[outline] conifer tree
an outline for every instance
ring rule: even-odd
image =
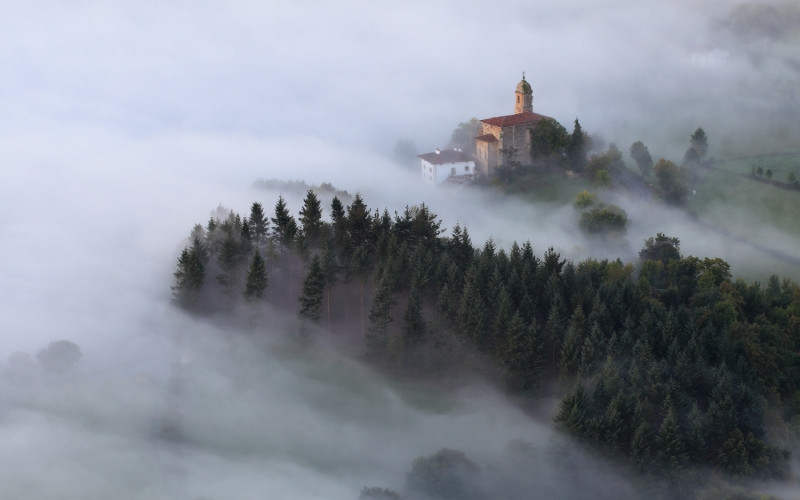
[[[208,251],[206,245],[202,241],[201,237],[195,236],[192,241],[192,245],[191,249],[196,255],[198,259],[202,264],[205,269],[210,259]]]
[[[571,168],[576,172],[581,172],[584,170],[586,163],[586,151],[585,140],[582,128],[577,118],[574,120],[574,128],[568,142],[567,151],[567,159]]]
[[[228,233],[221,246],[220,252],[217,257],[217,263],[220,271],[216,278],[221,287],[224,294],[229,294],[235,284],[237,278],[236,274],[238,261],[239,251],[238,245],[232,234]]]
[[[370,237],[371,222],[368,208],[364,203],[359,193],[356,193],[353,202],[347,209],[347,230],[351,247],[356,248],[366,243]]]
[[[402,328],[404,344],[406,348],[414,346],[420,343],[425,334],[427,326],[422,313],[422,309],[421,294],[419,288],[418,281],[414,280],[412,284],[403,318],[404,323]]]
[[[370,256],[368,251],[365,246],[360,246],[354,252],[352,260],[352,271],[358,280],[359,282],[359,291],[360,317],[362,329],[362,336],[366,331],[364,300],[364,286],[369,276],[371,268]]]
[[[303,206],[299,213],[302,232],[305,236],[308,244],[311,249],[316,248],[320,242],[320,235],[322,224],[322,210],[320,201],[313,190],[309,189],[306,194]]]
[[[378,284],[369,313],[369,325],[365,337],[365,341],[368,357],[373,360],[380,361],[384,358],[388,344],[388,327],[392,319],[391,311],[393,303],[391,281],[390,277],[384,272],[380,278]]]
[[[686,460],[686,455],[685,448],[678,425],[671,399],[670,397],[665,404],[667,408],[660,428],[657,442],[659,450],[658,453],[666,469],[672,471],[678,469]]]
[[[331,324],[331,291],[337,280],[337,275],[340,268],[333,250],[327,238],[323,245],[320,261],[321,269],[324,280],[324,284],[326,299],[326,311],[328,326],[330,330]]]
[[[486,310],[481,293],[480,279],[477,266],[473,264],[469,269],[467,273],[461,298],[459,316],[463,333],[477,346],[480,348],[483,344],[486,334]]]
[[[262,249],[267,240],[269,220],[266,217],[262,205],[255,201],[252,205],[249,219],[253,242],[257,249]]]
[[[559,411],[555,418],[556,422],[559,422],[576,435],[583,435],[589,430],[587,413],[588,409],[588,400],[586,391],[581,381],[578,381],[573,389],[563,397],[559,406]]]
[[[253,255],[246,279],[246,283],[244,295],[248,299],[253,300],[262,298],[264,292],[266,288],[268,280],[267,276],[266,265],[259,251],[257,249]]]
[[[642,421],[638,426],[634,432],[631,444],[631,457],[635,468],[641,472],[647,471],[650,467],[651,456],[652,452],[651,445],[653,441],[653,436],[650,427],[646,421]]]
[[[507,338],[507,350],[504,357],[508,375],[507,384],[514,390],[526,391],[535,387],[540,373],[542,362],[542,345],[538,335],[538,330],[535,323],[526,327],[521,316],[516,312],[508,323]]]
[[[275,207],[275,217],[271,218],[274,228],[273,232],[275,238],[280,246],[284,249],[292,248],[297,231],[297,226],[294,217],[290,214],[284,198],[280,195]]]
[[[299,315],[302,318],[317,322],[319,321],[321,314],[321,308],[325,283],[325,279],[322,270],[319,256],[316,255],[312,257],[302,288],[302,293],[299,299],[301,307]]]
[[[180,306],[187,309],[191,309],[196,303],[205,280],[205,265],[195,249],[184,248],[178,260],[178,267],[174,274],[175,280],[175,284],[172,288],[173,294],[173,300]]]

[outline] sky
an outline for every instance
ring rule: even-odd
[[[257,178],[299,179],[364,193],[368,206],[395,209],[425,201],[451,225],[467,222],[476,243],[493,236],[503,246],[530,238],[541,254],[551,243],[568,255],[587,255],[587,250],[565,223],[567,207],[522,207],[504,201],[498,213],[486,211],[469,192],[444,199],[395,167],[388,158],[397,139],[412,138],[421,152],[444,146],[459,121],[512,113],[513,91],[523,71],[534,90],[534,110],[553,117],[569,128],[577,116],[586,130],[623,145],[642,138],[656,157],[681,158],[692,130],[702,125],[710,136],[710,154],[725,156],[744,143],[764,146],[772,117],[779,126],[797,109],[798,66],[789,46],[779,40],[737,40],[719,26],[737,2],[635,1],[478,1],[338,2],[306,1],[35,1],[5,4],[0,24],[0,190],[0,363],[18,351],[32,356],[51,341],[68,338],[84,352],[77,375],[62,380],[38,374],[24,391],[6,383],[0,415],[0,435],[13,445],[0,454],[0,483],[36,498],[55,498],[60,487],[88,498],[104,498],[154,474],[149,458],[158,445],[143,437],[159,410],[176,357],[183,359],[175,339],[191,331],[211,340],[226,332],[181,316],[169,306],[171,275],[176,257],[193,223],[205,221],[218,204],[244,212],[256,198],[270,208],[275,199],[249,189]],[[202,442],[186,453],[179,487],[189,497],[222,497],[227,485],[213,483],[206,471],[224,470],[246,487],[238,498],[256,498],[254,491],[292,492],[285,480],[255,472],[275,463],[305,489],[320,480],[332,498],[352,498],[369,468],[360,462],[342,478],[309,464],[296,428],[274,416],[294,451],[277,460],[270,441],[256,443],[254,452],[225,451],[225,444]],[[402,404],[402,391],[377,384],[371,388],[408,420],[400,427],[348,428],[363,453],[384,431],[416,444],[390,456],[374,475],[397,487],[400,480],[387,471],[402,469],[416,456],[436,452],[422,443],[447,444],[437,412]],[[186,377],[196,382],[198,413],[203,400],[230,397],[229,402],[266,419],[272,411],[260,402],[265,392],[282,390],[277,382],[251,392],[225,390],[246,374],[214,361],[213,340],[185,344],[203,363]],[[266,354],[294,392],[279,399],[287,412],[318,429],[327,424],[305,364]],[[657,224],[682,237],[683,247],[697,254],[708,248],[731,254],[724,241],[696,242],[681,219],[665,219],[628,200],[619,201],[633,216],[632,252]],[[482,403],[499,395],[461,394],[452,406],[466,436],[496,417]],[[491,434],[493,444],[547,432],[498,401],[511,430]],[[218,416],[187,424],[194,436],[234,433],[238,422]],[[140,498],[172,498],[170,487],[157,483]],[[785,248],[797,248],[790,236],[769,234]],[[474,451],[478,444],[454,436],[453,443]],[[341,443],[325,444],[326,453],[336,456]],[[351,381],[332,386],[336,394],[350,389]],[[352,374],[363,366],[331,369]],[[245,433],[231,438],[235,444],[248,441]],[[348,363],[330,354],[334,366]]]

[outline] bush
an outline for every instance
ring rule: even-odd
[[[625,210],[615,205],[602,205],[586,211],[581,214],[579,225],[582,231],[591,235],[624,235],[628,224],[627,214]]]

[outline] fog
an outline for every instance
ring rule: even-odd
[[[720,26],[736,2],[602,2],[494,2],[409,2],[387,5],[370,2],[207,2],[26,2],[5,6],[0,25],[0,116],[0,200],[0,333],[0,358],[6,379],[0,385],[0,480],[5,498],[356,498],[363,485],[401,489],[412,459],[447,447],[461,449],[481,467],[499,460],[508,441],[520,438],[545,451],[562,448],[549,420],[551,401],[534,420],[493,390],[476,382],[451,391],[410,387],[380,377],[328,344],[302,349],[283,339],[286,326],[278,313],[259,332],[187,318],[168,304],[174,262],[193,223],[203,223],[218,203],[244,213],[255,200],[272,208],[275,195],[250,188],[258,177],[333,183],[337,188],[363,192],[368,207],[396,209],[425,201],[447,226],[466,223],[476,245],[491,237],[501,246],[530,239],[539,254],[552,245],[568,257],[617,257],[577,237],[571,205],[529,205],[466,191],[442,193],[427,188],[388,159],[398,138],[412,138],[422,153],[444,145],[458,122],[511,112],[512,92],[523,70],[534,87],[534,109],[569,125],[577,115],[584,127],[625,148],[637,138],[646,141],[654,157],[681,157],[693,129],[702,125],[709,135],[712,155],[751,143],[768,150],[786,147],[790,138],[772,133],[798,113],[796,53],[784,39],[739,40]],[[693,226],[681,215],[625,198],[617,200],[631,215],[628,257],[658,230],[681,238],[683,253],[727,258],[735,265],[754,259],[752,252]],[[573,451],[584,472],[575,480],[542,460],[541,491],[569,498],[581,486],[608,485],[598,495],[628,495],[632,486],[622,475],[579,451]],[[37,351],[62,338],[78,344],[83,355],[73,371],[59,375],[45,372],[36,361]],[[800,247],[797,239],[763,224],[756,236],[785,253]],[[168,440],[160,431],[171,418],[179,421],[181,440]]]

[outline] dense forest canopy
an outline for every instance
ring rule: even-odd
[[[456,224],[447,236],[440,220],[423,204],[395,213],[369,208],[358,193],[347,206],[336,196],[326,209],[310,188],[297,217],[291,214],[282,196],[276,201],[271,217],[260,203],[254,203],[246,216],[230,211],[225,218],[212,217],[205,226],[196,224],[179,258],[173,287],[174,303],[196,315],[227,314],[242,300],[253,309],[268,303],[297,312],[302,336],[324,329],[335,335],[362,339],[365,360],[395,374],[422,376],[459,368],[467,349],[490,361],[509,393],[534,395],[544,387],[558,387],[562,395],[555,420],[560,428],[644,473],[673,477],[696,464],[734,475],[784,479],[790,475],[788,441],[795,433],[800,405],[800,286],[773,275],[766,284],[735,279],[724,260],[681,255],[679,239],[659,233],[645,241],[636,264],[605,260],[567,261],[553,247],[538,256],[530,241],[498,249],[492,240],[474,246],[467,229]]]

